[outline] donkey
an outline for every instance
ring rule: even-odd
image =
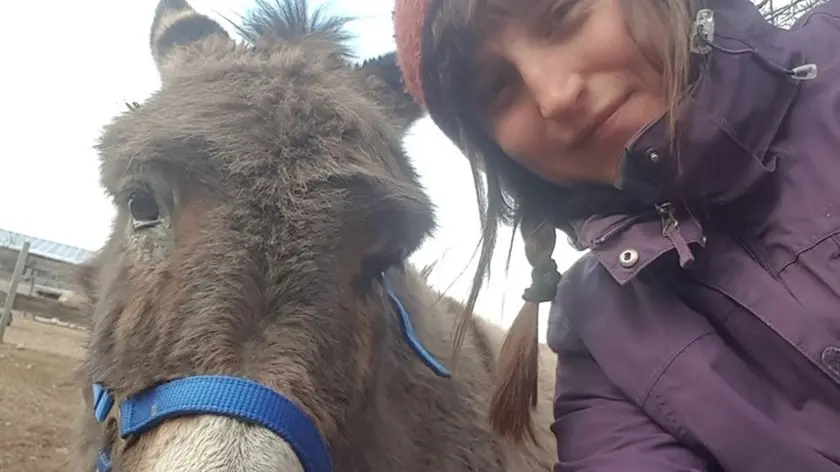
[[[451,374],[442,361],[454,357],[452,328],[461,307],[457,302],[438,303],[439,296],[406,260],[435,228],[433,208],[402,148],[401,135],[423,113],[403,90],[393,52],[358,65],[350,60],[345,18],[309,13],[305,0],[277,0],[276,6],[261,2],[237,27],[247,41],[235,41],[213,20],[196,12],[184,0],[163,0],[156,8],[149,45],[163,84],[156,93],[107,124],[96,146],[101,158],[101,183],[118,209],[109,239],[85,271],[86,295],[95,302],[93,327],[81,373],[86,395],[71,469],[132,472],[521,471],[551,470],[556,447],[549,431],[555,361],[545,348],[536,417],[538,443],[510,444],[493,433],[487,423],[487,409],[502,330],[478,319],[472,320]]]

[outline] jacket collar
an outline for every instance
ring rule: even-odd
[[[669,148],[664,117],[647,126],[626,148],[616,187],[646,201],[683,200],[689,202],[726,203],[742,195],[762,176],[775,170],[775,157],[768,150],[796,96],[799,81],[790,76],[790,70],[806,62],[801,54],[793,49],[785,36],[787,32],[767,22],[750,0],[706,0],[701,7],[713,11],[714,30],[709,51],[704,54],[695,54],[695,64],[699,71],[699,78],[694,82],[679,125],[678,153],[672,154]]]
[[[666,121],[664,116],[644,129],[627,145],[615,187],[623,194],[650,204],[651,214],[655,215],[655,205],[670,202],[689,205],[700,204],[724,205],[747,193],[757,181],[775,170],[776,156],[771,147],[796,96],[800,81],[792,77],[792,70],[806,62],[802,54],[794,48],[785,31],[768,23],[750,0],[705,0],[699,6],[713,11],[714,30],[709,51],[695,55],[697,75],[678,124],[680,131],[676,155],[671,153],[667,138]],[[682,263],[692,258],[685,251],[695,243],[702,244],[703,236],[699,222],[682,220],[678,233],[667,236],[658,218],[645,218],[647,223],[636,223],[640,216],[614,215],[610,217],[597,216],[571,222],[571,239],[578,248],[590,248],[622,283],[632,278],[640,268],[670,250],[679,249]],[[639,263],[630,268],[615,265],[623,252],[631,249],[639,252]],[[614,245],[611,240],[621,237]]]

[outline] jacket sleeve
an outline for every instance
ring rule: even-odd
[[[587,352],[561,353],[558,360],[554,414],[555,421],[551,428],[557,440],[558,463],[555,467],[554,472],[704,472],[709,470],[706,462],[681,445],[677,440],[659,426],[634,404],[626,399],[611,383],[592,357]]]

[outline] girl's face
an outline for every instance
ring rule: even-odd
[[[629,34],[619,0],[559,0],[550,14],[543,15],[532,24],[511,20],[487,41],[477,57],[477,103],[488,120],[489,130],[504,151],[523,166],[546,180],[554,182],[582,181],[609,184],[614,182],[625,145],[639,130],[659,117],[666,109],[662,79],[645,58]]]

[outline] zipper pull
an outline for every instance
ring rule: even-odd
[[[684,238],[679,230],[679,222],[675,216],[675,212],[672,204],[668,202],[655,207],[662,220],[662,234],[671,241],[678,254],[680,267],[685,268],[689,267],[695,260],[694,256],[687,242]]]
[[[690,52],[703,55],[710,53],[712,48],[711,46],[714,40],[715,23],[713,10],[707,9],[699,9],[696,14],[692,32],[691,31]]]

